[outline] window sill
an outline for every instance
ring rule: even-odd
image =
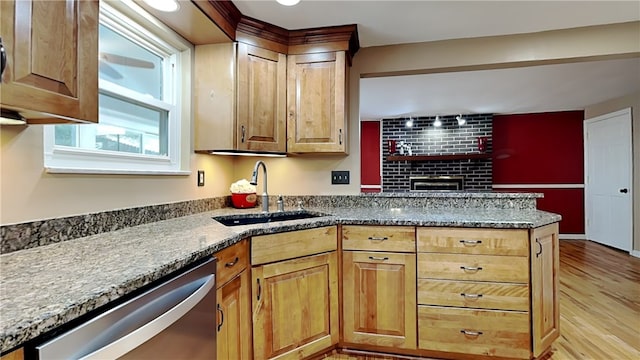
[[[193,173],[189,170],[156,170],[158,171],[150,170],[122,170],[100,169],[89,169],[69,168],[49,167],[45,167],[46,173],[57,174],[81,174],[104,175],[142,175],[165,176],[167,175],[172,176],[187,176]]]

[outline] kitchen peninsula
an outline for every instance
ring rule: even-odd
[[[418,327],[393,338],[406,337],[406,346],[397,346],[380,336],[356,329],[357,336],[350,336],[345,325],[353,329],[354,323],[345,306],[338,322],[344,333],[344,339],[334,333],[326,350],[336,347],[432,356],[462,353],[502,357],[531,358],[543,355],[558,335],[557,274],[557,224],[561,219],[559,215],[537,210],[534,203],[540,194],[520,193],[446,192],[339,196],[292,196],[285,199],[287,210],[296,208],[298,201],[303,201],[306,210],[323,215],[314,218],[262,224],[227,227],[213,220],[213,216],[259,212],[258,208],[242,210],[223,208],[0,255],[2,275],[0,298],[2,321],[0,332],[0,349],[4,353],[16,348],[31,346],[45,334],[89,312],[124,296],[198,260],[218,253],[248,238],[252,247],[254,240],[283,233],[300,234],[317,229],[325,229],[322,235],[334,244],[331,250],[320,250],[340,260],[344,269],[337,280],[345,289],[339,300],[344,304],[353,304],[350,289],[357,285],[351,270],[358,268],[360,254],[381,262],[391,259],[391,253],[404,253],[414,274],[405,273],[417,294],[407,305],[405,313],[417,320]],[[463,326],[454,330],[464,342],[451,339],[447,324]],[[474,293],[455,294],[458,287],[473,284]],[[506,327],[500,329],[477,330],[483,324]],[[312,354],[295,349],[278,355]],[[252,272],[263,267],[252,258]],[[405,248],[392,248],[401,237]],[[294,246],[290,244],[281,249],[284,254]],[[252,257],[258,248],[252,248]]]

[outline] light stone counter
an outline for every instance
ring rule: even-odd
[[[208,256],[244,238],[256,235],[340,224],[359,224],[523,228],[533,228],[560,221],[559,215],[526,208],[474,208],[454,207],[449,209],[420,207],[400,208],[376,206],[376,197],[370,197],[370,206],[356,207],[314,207],[309,210],[332,215],[309,219],[244,226],[225,227],[210,218],[217,215],[259,212],[258,208],[247,210],[239,210],[227,208],[142,225],[0,255],[0,350],[4,353],[51,330],[198,260]]]

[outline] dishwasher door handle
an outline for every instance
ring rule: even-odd
[[[215,285],[215,275],[212,274],[180,287],[166,294],[144,306],[129,316],[131,319],[126,319],[121,320],[122,326],[132,326],[131,323],[136,323],[136,314],[142,314],[145,312],[156,312],[158,317],[151,321],[139,324],[136,324],[137,328],[103,347],[80,358],[84,360],[95,359],[114,359],[122,356],[144,343],[158,334],[188,313],[194,307],[210,292]],[[198,287],[185,296],[183,293],[185,289],[191,289],[196,283],[202,283]],[[167,309],[166,303],[170,304]]]

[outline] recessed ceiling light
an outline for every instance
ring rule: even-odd
[[[276,0],[279,4],[287,6],[292,6],[297,4],[301,1],[299,0]]]
[[[165,12],[174,12],[178,10],[179,9],[179,5],[177,1],[175,0],[143,0],[145,3],[157,10]]]

